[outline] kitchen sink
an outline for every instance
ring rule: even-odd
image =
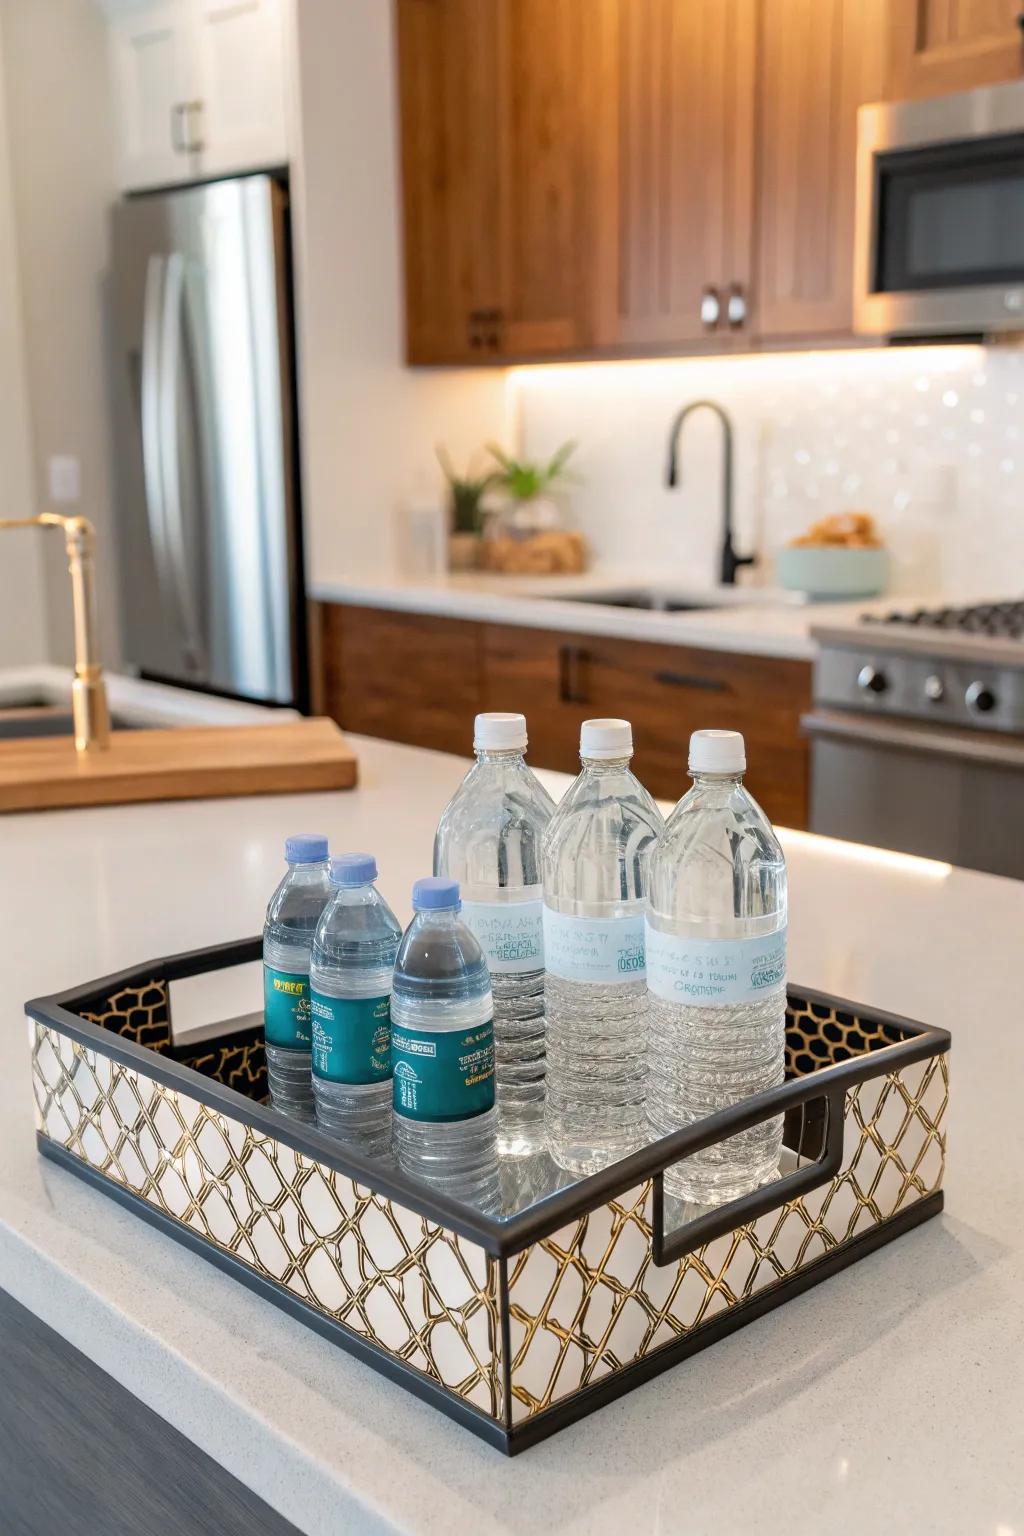
[[[719,610],[738,607],[799,605],[803,595],[767,589],[733,587],[686,591],[678,589],[650,587],[624,587],[578,593],[558,593],[542,594],[549,600],[667,613]]]
[[[63,736],[73,739],[74,734],[73,719],[70,711],[55,709],[45,700],[37,699],[0,708],[0,740]],[[138,728],[135,722],[119,716],[111,716],[111,729],[118,730]]]

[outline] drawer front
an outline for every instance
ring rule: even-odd
[[[620,716],[633,722],[636,773],[655,796],[676,800],[687,789],[686,754],[690,732],[703,728],[736,729],[746,737],[749,763],[748,786],[773,821],[798,828],[807,826],[807,746],[800,737],[799,718],[810,702],[810,667],[808,663],[567,633],[485,625],[482,639],[485,709],[522,709],[528,716],[531,761],[537,766],[577,770],[580,722],[596,716]]]

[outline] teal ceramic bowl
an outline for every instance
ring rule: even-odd
[[[881,548],[850,548],[823,546],[799,546],[780,549],[775,558],[775,575],[777,584],[784,589],[804,592],[812,599],[852,599],[879,596],[885,589],[888,576],[888,551]]]

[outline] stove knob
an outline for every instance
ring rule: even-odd
[[[965,694],[965,702],[969,710],[975,713],[981,714],[990,712],[996,707],[997,701],[995,694],[987,685],[979,681],[974,681],[968,687]]]
[[[862,691],[880,694],[887,690],[888,682],[886,676],[869,664],[862,666],[857,676],[857,684]]]
[[[945,690],[942,678],[934,673],[926,677],[923,687],[926,698],[931,702],[936,703],[941,702],[945,696]]]

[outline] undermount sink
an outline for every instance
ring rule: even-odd
[[[801,601],[799,595],[766,589],[733,587],[704,590],[689,590],[649,587],[622,587],[578,593],[543,594],[547,599],[665,613],[719,610],[729,608],[755,606],[787,606]]]
[[[70,712],[54,706],[44,699],[38,698],[0,707],[0,740],[64,736],[73,739],[74,733],[73,720]],[[135,729],[135,722],[114,715],[111,719],[111,729],[116,730]]]

